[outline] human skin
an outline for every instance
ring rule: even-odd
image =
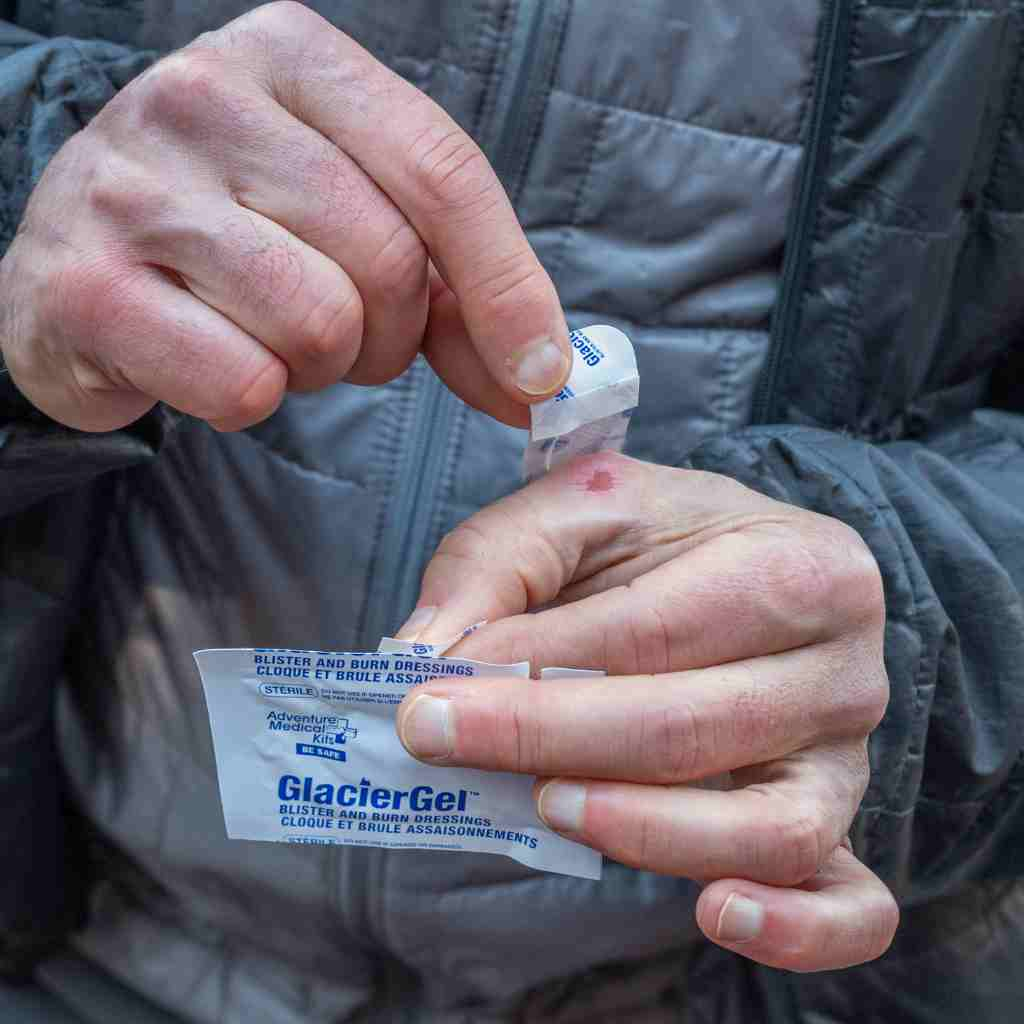
[[[0,349],[16,386],[43,412],[70,427],[98,432],[125,426],[162,401],[223,430],[244,429],[273,413],[287,390],[309,391],[343,380],[370,385],[393,379],[421,351],[455,394],[507,424],[526,425],[527,405],[559,389],[570,365],[566,327],[554,288],[527,242],[498,180],[479,149],[438,106],[301,3],[261,7],[154,65],[113,99],[48,165],[0,267]],[[553,686],[432,683],[407,700],[400,719],[403,739],[413,751],[427,735],[411,713],[428,696],[449,698],[450,762],[583,781],[587,790],[538,787],[541,815],[583,817],[571,834],[626,862],[706,881],[697,919],[712,939],[762,962],[804,970],[849,964],[877,955],[890,941],[897,915],[890,895],[841,843],[867,779],[866,736],[885,708],[881,593],[872,559],[853,534],[838,523],[760,498],[731,481],[602,456],[561,471],[479,514],[448,538],[428,570],[420,606],[441,609],[411,632],[443,638],[481,617],[496,621],[459,648],[465,655],[599,666],[618,678]],[[718,931],[737,908],[749,923],[759,916],[738,895],[763,907],[759,937],[729,944]],[[724,795],[682,785],[728,769],[738,789]],[[520,613],[551,600],[563,604],[532,617]]]
[[[504,422],[525,425],[529,403],[554,393],[566,380],[571,360],[566,324],[553,285],[524,236],[504,190],[480,149],[440,107],[303,4],[276,2],[255,10],[169,56],[132,82],[54,156],[35,189],[16,236],[0,266],[0,347],[14,382],[30,401],[57,421],[82,430],[110,430],[131,423],[160,400],[226,431],[250,426],[274,412],[286,390],[313,391],[341,380],[376,385],[400,375],[420,350],[455,393]]]
[[[661,467],[605,452],[575,461],[473,516],[444,539],[426,572],[416,612],[400,636],[430,642],[449,638],[474,621],[490,622],[452,649],[458,656],[494,662],[530,661],[534,670],[551,664],[604,669],[608,677],[549,681],[446,677],[418,687],[404,699],[395,724],[408,751],[427,763],[536,774],[538,814],[549,826],[627,865],[704,882],[696,910],[698,924],[710,940],[764,964],[800,971],[842,968],[879,956],[890,944],[899,918],[896,903],[885,885],[855,857],[846,836],[869,779],[867,740],[888,704],[888,681],[883,662],[884,600],[878,565],[858,534],[838,521],[769,499],[719,475]],[[725,773],[732,779],[723,790],[694,785]]]

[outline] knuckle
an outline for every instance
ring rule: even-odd
[[[787,735],[791,727],[788,714],[795,697],[788,686],[765,686],[756,668],[748,664],[735,663],[731,670],[741,682],[734,693],[728,715],[722,715],[721,727],[726,733],[726,745],[730,750],[747,752],[750,757],[760,756],[777,742],[777,737]],[[730,768],[736,765],[721,765]]]
[[[806,623],[817,632],[832,635],[861,631],[867,627],[876,627],[879,634],[884,623],[884,597],[877,563],[857,533],[839,521],[801,514],[784,527],[780,543],[760,545],[756,563],[750,567],[759,584],[759,592],[769,596],[773,607],[785,609],[786,615]],[[775,535],[778,526],[768,525],[769,535]]]
[[[854,721],[859,721],[863,729],[868,733],[873,732],[881,723],[888,709],[890,693],[889,678],[884,666],[880,664],[876,672],[872,674],[861,702],[855,710]]]
[[[513,700],[498,712],[496,734],[499,738],[497,752],[499,765],[506,770],[517,772],[541,770],[544,756],[543,729],[536,716],[530,713],[529,709]]]
[[[476,207],[483,199],[493,197],[496,181],[485,156],[475,142],[464,132],[455,125],[433,124],[417,136],[410,149],[409,156],[423,196],[433,212],[447,214],[463,212]]]
[[[221,402],[210,418],[227,419],[248,424],[262,421],[275,411],[283,396],[286,385],[286,373],[283,367],[276,359],[260,366],[254,373],[225,378],[230,382],[225,386]]]
[[[270,31],[284,29],[293,32],[297,29],[309,28],[316,25],[316,20],[312,17],[313,12],[304,4],[291,0],[274,0],[274,2],[263,4],[238,20],[244,24],[254,25]]]
[[[358,355],[363,331],[363,314],[362,303],[354,288],[345,288],[329,293],[319,298],[302,318],[297,329],[296,345],[298,358],[316,363],[328,360],[334,361],[343,355],[347,357],[350,365]]]
[[[437,553],[462,561],[483,564],[486,560],[491,541],[487,534],[470,521],[458,524],[442,538]]]
[[[165,223],[176,206],[175,194],[169,182],[162,182],[157,178],[127,167],[117,171],[109,161],[104,170],[91,175],[85,191],[84,201],[88,208],[96,217],[136,236],[152,235],[160,225]]]
[[[836,667],[833,673],[835,680],[829,691],[828,699],[822,708],[820,722],[823,733],[831,735],[865,737],[879,725],[887,710],[890,692],[889,680],[881,651],[873,649],[866,651],[862,642],[842,642],[834,651],[833,658]]]
[[[632,646],[631,666],[624,671],[659,673],[668,673],[672,667],[671,654],[671,635],[664,616],[655,602],[631,607],[627,615],[625,633],[630,639]]]
[[[52,290],[51,321],[56,334],[73,337],[78,347],[98,353],[103,335],[125,318],[136,313],[137,300],[129,284],[129,275],[124,268],[119,270],[110,264],[85,260],[66,264],[54,277]],[[74,325],[69,336],[68,325]]]
[[[300,297],[306,284],[304,262],[297,247],[287,242],[276,242],[260,237],[258,231],[247,230],[246,225],[232,217],[211,232],[208,241],[211,257],[221,265],[233,268],[239,301],[263,315],[269,316],[278,315],[280,309],[287,308]]]
[[[797,885],[811,877],[819,870],[827,844],[823,816],[818,807],[793,800],[788,808],[765,830],[765,858],[766,876],[771,878],[774,884],[787,885]]]
[[[671,850],[671,843],[666,841],[665,831],[660,822],[656,820],[648,813],[641,813],[626,831],[628,837],[625,841],[623,853],[627,862],[637,865],[649,865],[663,863]]]
[[[428,258],[426,249],[418,234],[407,222],[403,221],[390,236],[374,258],[371,270],[371,278],[377,291],[390,302],[403,304],[426,293],[428,278]]]
[[[884,626],[885,616],[885,601],[884,586],[878,563],[861,537],[850,527],[841,524],[840,547],[843,553],[842,565],[838,573],[840,589],[847,620],[855,623],[877,628],[879,633]]]
[[[848,784],[851,790],[853,810],[859,806],[870,783],[871,769],[866,740],[855,748],[853,752],[844,759]]]
[[[458,525],[443,538],[436,552],[435,561],[439,564],[456,564],[461,578],[466,579],[468,569],[470,574],[487,578],[488,587],[495,599],[504,607],[526,607],[530,591],[530,584],[526,574],[519,571],[495,571],[495,532],[487,527],[488,512],[484,511]]]
[[[873,923],[866,944],[867,959],[874,959],[885,953],[892,943],[900,922],[900,912],[897,902],[887,889],[884,893],[880,893],[877,905],[867,918]]]
[[[818,619],[824,613],[830,617],[836,601],[836,581],[830,559],[813,545],[805,542],[803,535],[789,537],[789,543],[772,547],[764,551],[759,569],[767,591],[793,614],[802,618]]]
[[[788,969],[801,973],[820,970],[823,964],[830,968],[850,966],[875,959],[885,953],[891,944],[899,923],[899,909],[891,895],[886,891],[860,905],[855,919],[851,921],[849,910],[836,908],[828,912],[823,911],[805,926],[798,938],[787,944],[785,952]]]
[[[301,230],[302,236],[323,251],[335,250],[342,251],[350,246],[355,233],[386,215],[391,201],[364,183],[358,168],[347,154],[325,138],[322,143],[311,145],[296,155],[298,180],[303,190],[305,215]]]
[[[627,731],[628,755],[629,763],[637,765],[644,778],[656,784],[665,784],[685,781],[695,777],[707,763],[712,753],[700,717],[692,703],[678,700],[660,707],[643,709]]]
[[[216,60],[204,49],[194,45],[170,55],[157,63],[125,94],[137,101],[139,117],[142,123],[174,128],[184,134],[192,134],[207,121],[210,111],[221,106],[226,92],[226,72],[222,62]]]

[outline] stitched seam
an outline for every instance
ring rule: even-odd
[[[388,58],[388,66],[397,73],[402,74],[394,67],[400,62],[406,62],[416,65],[431,65],[421,77],[428,78],[434,74],[435,67],[440,67],[457,72],[466,78],[478,78],[483,77],[479,70],[437,55],[396,54]]]
[[[810,128],[810,118],[815,84],[818,78],[818,69],[821,62],[823,46],[819,43],[815,43],[808,66],[806,80],[802,90],[801,106],[797,119],[797,133],[796,140],[802,147],[806,146]],[[815,39],[821,39],[821,29],[819,24],[815,31]],[[819,19],[825,16],[824,9],[819,9]]]
[[[845,329],[837,339],[837,360],[841,365],[832,382],[832,395],[830,399],[831,416],[834,423],[837,419],[836,413],[843,399],[843,392],[849,388],[852,376],[851,367],[858,349],[857,325],[863,323],[864,289],[864,273],[878,234],[878,226],[868,223],[863,235],[853,270],[851,289],[851,298],[844,324]],[[856,418],[858,425],[864,420],[866,407],[877,395],[874,390],[868,396],[863,375],[858,374],[857,385],[859,396]],[[891,364],[895,357],[896,346],[889,346],[887,362]],[[882,382],[888,379],[888,372],[881,377]],[[837,417],[844,422],[846,417]]]
[[[471,135],[479,140],[482,127],[490,121],[496,100],[499,64],[503,63],[508,51],[506,31],[511,4],[508,0],[503,7],[495,30],[496,34],[494,44],[491,48],[488,62],[482,69],[484,84],[475,114]],[[486,33],[480,32],[478,50],[482,50]],[[487,4],[481,3],[481,14],[486,13]]]
[[[841,90],[842,97],[835,121],[828,133],[828,144],[834,155],[836,141],[840,136],[840,124],[852,117],[853,100],[850,86],[854,65],[861,53],[864,19],[851,11],[849,47]],[[849,351],[853,349],[852,340],[855,335],[853,308],[857,307],[859,316],[859,295],[867,248],[871,234],[869,229],[863,238],[851,283],[851,298],[844,331],[837,336],[838,350],[831,355],[830,362],[834,367],[845,357],[849,368]],[[808,277],[813,258],[813,252],[824,240],[825,232],[823,211],[831,203],[827,187],[819,197],[808,260]],[[840,381],[842,374],[835,369],[831,375],[828,400],[831,420],[836,421],[835,413],[842,395],[837,400],[837,393],[845,390],[849,383]],[[799,302],[799,324],[803,325],[808,289],[806,278]],[[785,368],[780,367],[779,380],[785,379]],[[847,344],[847,352],[842,352],[844,340]],[[790,359],[793,346],[790,345]]]
[[[468,423],[468,405],[461,401],[455,408],[442,476],[438,492],[440,499],[437,503],[431,532],[428,538],[428,550],[432,551],[436,549],[448,527],[446,521],[455,505],[454,494],[456,479],[456,469],[460,462],[464,450]]]
[[[599,114],[595,122],[584,168],[576,187],[571,206],[569,219],[561,234],[560,243],[548,263],[548,273],[554,281],[560,273],[567,257],[569,244],[573,229],[580,226],[584,195],[589,186],[599,143],[605,133],[610,114],[609,109],[604,109]]]
[[[770,137],[729,131],[702,126],[688,121],[672,119],[664,115],[651,113],[586,96],[567,90],[560,86],[553,86],[551,90],[552,95],[556,93],[580,104],[597,107],[605,111],[627,114],[632,117],[653,121],[676,130],[696,132],[740,143],[753,142],[784,149],[802,149],[802,142],[777,139]]]
[[[918,797],[915,805],[895,812],[879,806],[864,809],[860,812],[873,814],[877,823],[886,817],[906,818],[914,814],[918,804],[928,804],[946,810],[975,806],[979,808],[973,819],[964,832],[958,837],[933,861],[929,870],[922,873],[921,877],[926,880],[937,876],[944,865],[948,865],[955,855],[962,855],[962,851],[968,849],[979,833],[991,833],[992,824],[1005,817],[1006,807],[1017,798],[1024,789],[1024,751],[1020,751],[1015,759],[1007,774],[1005,782],[988,800],[950,803]]]
[[[920,805],[926,805],[941,809],[965,809],[973,807],[983,809],[991,805],[996,798],[996,793],[988,798],[965,800],[942,800],[922,795],[916,797],[912,805],[897,809],[881,804],[877,804],[860,808],[862,814],[878,814],[890,817],[907,817]],[[1007,774],[1007,784],[1019,788],[1024,784],[1024,776],[1019,781],[1016,777],[1024,767],[1024,750],[1016,756]]]
[[[304,463],[294,456],[285,453],[264,439],[247,431],[243,431],[238,433],[274,459],[283,463],[295,471],[309,476],[315,479],[335,484],[347,485],[364,492],[370,490],[366,485],[347,477],[329,473],[323,470]]]
[[[363,583],[364,598],[358,621],[358,637],[364,636],[374,594],[373,582],[378,568],[381,544],[387,523],[387,518],[401,465],[402,437],[407,431],[415,400],[416,389],[413,385],[415,365],[401,377],[401,399],[387,405],[390,415],[390,422],[386,419],[378,435],[374,446],[372,463],[380,467],[382,483],[386,480],[386,485],[379,489],[377,514],[367,567]]]
[[[549,65],[542,77],[545,86],[539,112],[534,118],[533,125],[522,152],[512,180],[511,200],[514,207],[518,203],[525,181],[527,171],[541,133],[548,109],[553,88],[553,82],[561,57],[565,43],[570,12],[569,7],[572,0],[567,0],[563,10],[556,43],[552,49],[549,59]]]
[[[607,317],[640,328],[659,329],[689,333],[710,331],[723,332],[736,332],[754,335],[766,335],[770,333],[763,327],[753,325],[763,323],[763,318],[759,317],[746,324],[741,321],[732,322],[715,325],[690,325],[671,322],[664,319],[632,318],[623,315],[621,309],[589,306],[584,307],[572,306],[566,308],[566,312]],[[554,276],[553,268],[560,266],[564,245],[559,245],[558,257],[553,257],[548,261],[549,273]],[[568,223],[565,230],[582,226],[577,223]]]
[[[992,818],[1013,798],[1024,789],[1024,777],[1022,777],[1022,768],[1024,768],[1024,750],[1020,750],[1010,769],[1005,783],[981,809],[966,833],[961,836],[959,842],[961,846],[969,843],[978,832],[987,827]]]
[[[709,405],[714,411],[720,429],[724,432],[734,428],[738,399],[738,390],[735,386],[735,377],[738,365],[738,356],[735,332],[729,331],[718,347],[719,360],[714,373],[716,387],[709,397]]]
[[[869,2],[869,0],[862,0],[861,6],[867,11],[891,11],[930,17],[966,20],[972,18],[988,19],[1002,15],[1005,11],[1020,10],[1020,4],[1015,3],[1004,6],[980,7],[967,10],[947,8],[924,8],[908,4],[896,3]]]
[[[862,321],[863,294],[862,281],[869,251],[874,240],[874,230],[872,225],[867,225],[857,249],[850,279],[850,300],[844,314],[835,316],[833,334],[835,347],[829,354],[829,403],[830,417],[833,422],[844,417],[836,417],[844,393],[850,386],[852,356],[856,349],[856,324]],[[858,410],[857,422],[860,422],[862,410]],[[860,405],[863,405],[864,397],[862,392]],[[860,389],[863,393],[863,381]]]
[[[821,245],[823,234],[823,212],[828,203],[827,181],[829,168],[835,157],[835,145],[841,122],[850,102],[849,89],[858,25],[855,10],[848,0],[834,0],[827,17],[819,22],[814,81],[813,107],[807,140],[802,148],[798,173],[786,222],[786,241],[779,287],[770,318],[770,340],[766,359],[755,391],[752,418],[755,423],[790,418],[784,402],[794,351],[804,327],[807,299],[816,248]],[[837,67],[841,55],[843,67]]]
[[[1021,91],[1024,86],[1024,43],[1021,26],[1018,24],[1017,59],[1012,86],[998,135],[998,141],[993,158],[989,178],[985,188],[982,192],[987,207],[996,205],[994,194],[997,180],[1010,165],[1009,150],[1011,146],[1010,132],[1016,117],[1017,107],[1021,100]]]

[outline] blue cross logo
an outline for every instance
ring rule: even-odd
[[[342,729],[335,734],[335,742],[339,744],[344,744],[350,739],[354,739],[358,734],[358,729],[349,726],[349,719],[340,719],[339,724]]]

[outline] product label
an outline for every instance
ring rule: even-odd
[[[448,676],[529,677],[529,664],[493,665],[445,656],[447,648],[483,624],[476,624],[446,644],[420,644],[384,638],[377,652],[335,652],[276,649],[214,649],[195,652],[210,715],[219,783],[228,837],[238,839],[505,854],[533,868],[596,879],[601,876],[601,854],[549,831],[537,817],[530,776],[424,765],[407,754],[395,730],[396,709],[410,689],[431,679]],[[571,457],[605,449],[621,450],[639,391],[636,358],[628,337],[611,326],[597,326],[570,333],[575,363],[566,386],[555,397],[531,407],[531,439],[524,456],[524,476],[530,480]],[[592,670],[544,668],[540,685],[563,678],[602,675]]]
[[[543,402],[531,406],[531,436],[524,455],[523,476],[526,481],[535,479],[561,463],[575,457],[603,450],[621,451],[624,447],[630,417],[639,400],[639,377],[634,349],[627,336],[617,329],[607,325],[597,325],[570,332],[573,355],[573,366],[567,384],[558,394]]]
[[[496,665],[415,653],[416,645],[386,640],[395,650],[366,653],[255,649],[202,650],[195,654],[208,704],[227,833],[230,838],[310,844],[341,844],[394,848],[501,853],[533,868],[599,879],[601,855],[548,830],[537,817],[530,776],[424,765],[408,755],[397,736],[394,719],[398,704],[410,689],[429,679],[447,676],[528,677],[528,664]]]

